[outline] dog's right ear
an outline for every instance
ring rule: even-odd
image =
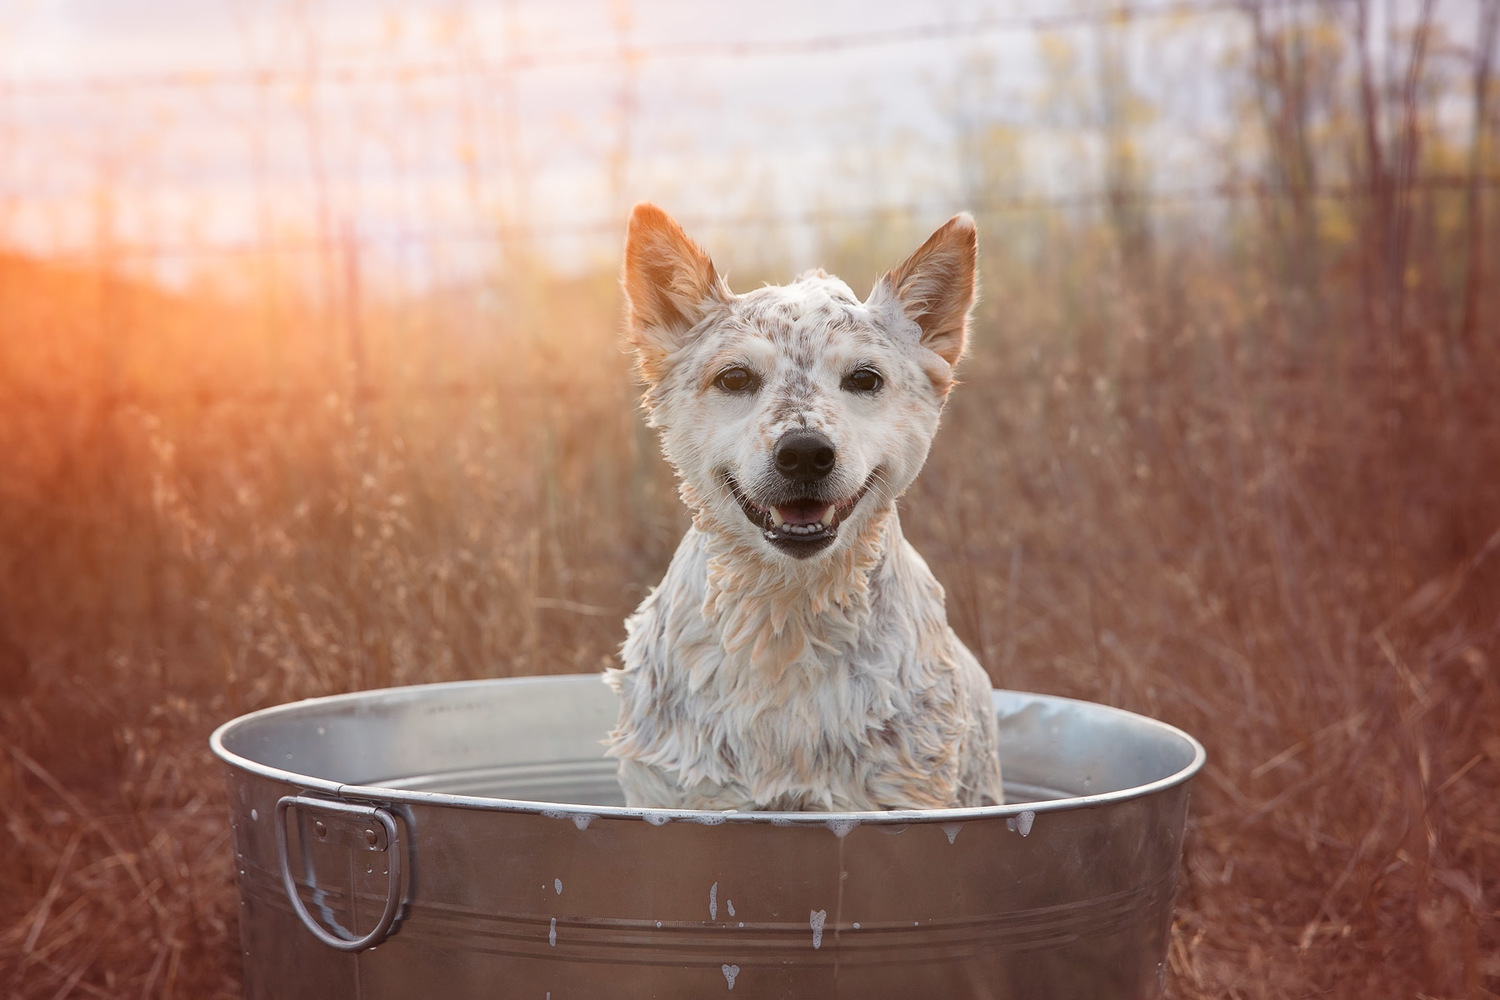
[[[653,204],[637,203],[630,217],[624,259],[623,287],[627,302],[627,340],[636,351],[641,375],[649,385],[658,382],[663,375],[667,358],[686,344],[689,331],[715,306],[727,302],[732,295],[708,256],[671,217]]]

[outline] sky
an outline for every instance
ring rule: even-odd
[[[475,0],[0,0],[0,240],[39,252],[89,255],[106,245],[179,275],[210,255],[274,245],[292,256],[349,233],[380,246],[410,273],[479,266],[500,233],[531,241],[561,268],[592,266],[615,255],[629,204],[653,199],[689,223],[721,231],[752,224],[785,244],[789,263],[815,264],[819,220],[893,207],[935,226],[974,198],[975,147],[1000,150],[982,181],[1012,198],[1064,197],[1097,189],[1099,135],[1078,81],[1102,38],[1119,47],[1134,85],[1150,108],[1136,130],[1151,147],[1152,184],[1169,191],[1210,184],[1235,121],[1231,96],[1218,81],[1244,34],[1235,12],[1072,21],[1086,3],[962,0],[922,5],[846,0],[763,0],[751,5],[682,0]]]

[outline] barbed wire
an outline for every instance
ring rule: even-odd
[[[169,388],[122,387],[89,395],[85,403],[76,386],[9,384],[1,411],[20,409],[38,412],[54,409],[75,412],[92,407],[105,411],[137,411],[148,413],[163,409],[186,408],[202,411],[222,406],[286,407],[305,412],[320,406],[336,415],[355,405],[396,401],[449,401],[491,405],[506,401],[564,400],[578,383],[563,375],[522,381],[504,377],[406,381],[373,377],[354,385],[350,378],[331,374],[327,380],[281,385],[188,384]],[[1041,393],[1058,393],[1059,378],[1068,390],[1097,396],[1100,378],[1114,390],[1151,388],[1161,384],[1160,373],[1136,371],[1102,373],[1080,372],[1061,377],[1056,371],[991,371],[964,379],[968,383],[1013,391],[1026,388]],[[1241,383],[1265,387],[1291,387],[1328,379],[1328,372],[1315,365],[1274,363],[1245,366],[1231,376]],[[1338,375],[1353,380],[1390,378],[1389,369],[1374,362],[1340,364]],[[626,403],[635,394],[623,363],[617,380],[610,385]],[[1495,410],[1476,426],[1500,426],[1500,410]]]
[[[97,263],[103,261],[197,257],[223,258],[315,254],[344,251],[351,245],[409,247],[447,244],[506,245],[617,235],[623,238],[624,220],[612,218],[565,224],[521,227],[507,224],[412,228],[383,232],[359,231],[350,236],[315,236],[252,238],[218,242],[123,241],[110,244],[94,244],[87,250],[64,249],[44,255],[47,260],[59,264]],[[1139,192],[1092,191],[1066,195],[989,198],[962,206],[975,214],[996,214],[1062,212],[1098,208],[1122,209],[1254,200],[1289,200],[1294,196],[1321,201],[1358,201],[1382,194],[1366,184],[1329,185],[1299,190],[1252,182],[1207,185],[1193,189]],[[727,216],[679,215],[680,223],[698,232],[720,230],[814,228],[870,222],[893,216],[913,218],[937,214],[930,205],[910,202],[879,205],[861,209],[813,209],[800,212]],[[1403,187],[1406,192],[1465,192],[1472,182],[1484,190],[1500,189],[1500,175],[1436,174],[1415,178]]]
[[[525,71],[568,66],[723,58],[743,59],[839,52],[1006,34],[1037,34],[1104,23],[1128,24],[1132,21],[1199,17],[1272,7],[1268,0],[1169,0],[1157,4],[1123,3],[1096,8],[1035,15],[988,15],[960,22],[946,21],[787,39],[712,40],[642,44],[629,41],[580,48],[508,53],[498,60],[435,60],[374,65],[321,67],[314,73],[293,69],[183,70],[62,78],[0,79],[0,98],[32,98],[110,94],[136,91],[301,86],[314,82],[338,85],[403,84],[413,80],[473,76],[478,72]],[[1346,3],[1350,0],[1277,0],[1273,8],[1281,10]]]

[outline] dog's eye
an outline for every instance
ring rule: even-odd
[[[863,393],[872,393],[877,391],[883,386],[883,377],[872,368],[862,367],[850,373],[843,381],[843,388],[848,391]]]
[[[714,381],[714,385],[723,390],[734,393],[744,392],[755,388],[757,381],[754,375],[744,367],[735,366],[727,369],[720,373]]]

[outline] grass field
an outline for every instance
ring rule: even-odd
[[[525,304],[497,319],[481,309],[487,288],[328,310],[286,289],[276,298],[168,292],[97,267],[68,269],[13,257],[0,262],[0,304],[7,326],[0,369],[0,850],[0,990],[13,997],[237,996],[239,959],[226,804],[205,740],[213,726],[244,711],[307,695],[454,678],[601,670],[622,637],[621,620],[661,573],[685,522],[670,477],[634,410],[612,274],[564,280],[534,273]],[[1469,356],[1446,347],[1441,320],[1414,294],[1398,337],[1368,326],[1357,283],[1330,281],[1314,303],[1285,294],[1258,266],[1264,248],[1235,257],[1190,244],[1158,250],[1150,275],[1128,265],[1092,229],[1056,224],[1065,251],[1030,260],[991,253],[972,355],[927,468],[904,502],[903,524],[948,590],[950,619],[1000,685],[1087,698],[1155,715],[1199,735],[1211,759],[1197,785],[1169,964],[1171,997],[1480,997],[1500,994],[1500,427],[1492,397],[1500,372],[1494,343]],[[829,264],[866,283],[878,265],[832,246]]]

